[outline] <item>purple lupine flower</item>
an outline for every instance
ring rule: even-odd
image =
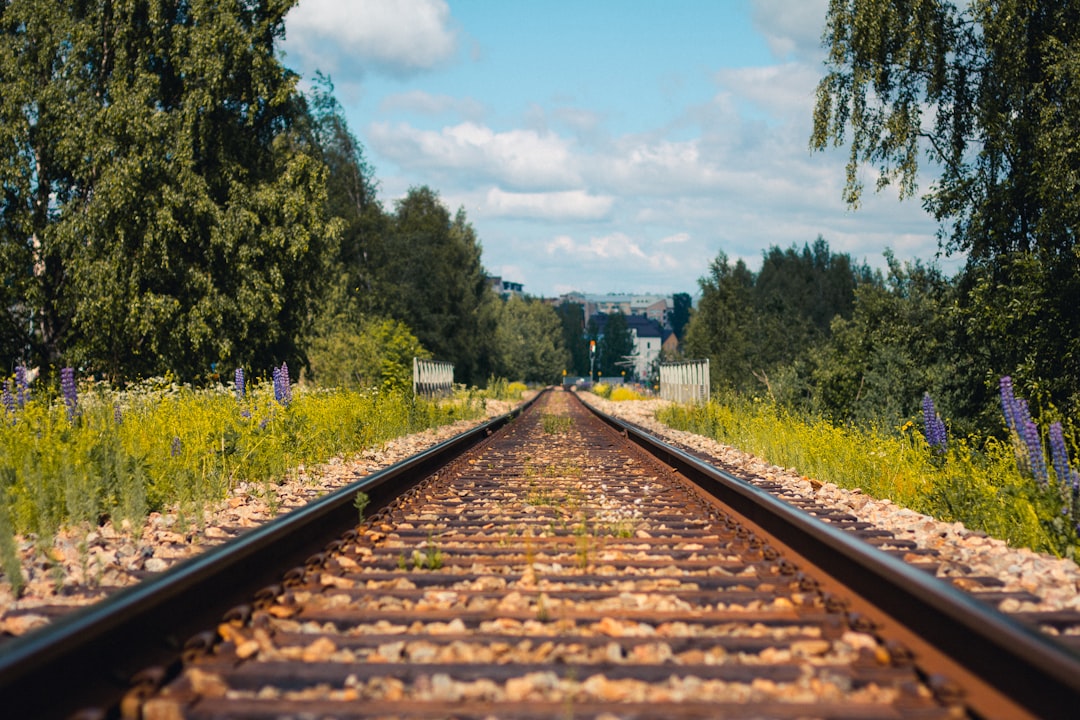
[[[170,457],[176,457],[181,454],[182,448],[182,444],[180,438],[175,435],[171,442],[170,451]]]
[[[929,394],[925,392],[922,406],[924,421],[924,430],[926,441],[934,451],[940,454],[944,454],[947,447],[947,438],[945,425],[936,411],[933,401]]]
[[[21,364],[16,367],[15,374],[16,396],[17,405],[21,410],[25,405],[30,399],[28,372],[26,366]]]
[[[1008,430],[1016,431],[1018,423],[1016,422],[1015,413],[1016,400],[1010,376],[1005,376],[1000,379],[1000,388],[1002,408]]]
[[[1002,407],[1006,422],[1012,436],[1019,469],[1023,473],[1029,473],[1044,486],[1048,483],[1048,471],[1038,429],[1032,418],[1026,399],[1015,397],[1011,378],[1005,375],[1000,381]]]
[[[239,367],[235,369],[234,376],[234,386],[238,401],[243,401],[245,394],[245,381],[243,369]]]
[[[121,408],[119,403],[114,403],[114,419],[116,424],[118,425],[122,424],[123,420],[123,416]]]
[[[78,412],[78,397],[74,369],[70,367],[66,367],[61,369],[60,373],[61,377],[61,390],[64,402],[66,406],[69,420],[73,422]]]
[[[1015,431],[1022,446],[1021,455],[1021,466],[1042,484],[1046,483],[1047,471],[1041,441],[1037,427],[1031,415],[1026,399],[1015,397],[1013,405],[1013,419],[1016,424]]]
[[[10,380],[6,380],[3,386],[2,392],[0,392],[0,401],[3,405],[5,411],[5,415],[14,415],[16,407],[16,400],[11,391],[12,389],[12,384]]]
[[[1060,422],[1053,422],[1049,429],[1049,436],[1052,462],[1058,482],[1063,485],[1070,484],[1071,474],[1068,455],[1064,439],[1062,426]]]
[[[1048,472],[1037,427],[1033,421],[1029,419],[1025,421],[1023,437],[1028,453],[1029,468],[1042,487],[1048,485]]]
[[[1068,490],[1075,494],[1080,492],[1080,472],[1072,468],[1065,443],[1062,424],[1055,421],[1049,428],[1049,434],[1052,462],[1058,482],[1064,490]]]
[[[273,388],[275,401],[280,403],[282,399],[281,372],[280,368],[274,366],[272,373]]]
[[[279,368],[275,367],[273,370],[273,383],[275,400],[281,404],[287,406],[291,401],[291,388],[288,367],[284,361]]]
[[[289,371],[287,364],[283,361],[280,370],[281,370],[280,379],[281,377],[282,388],[283,404],[287,405],[291,403],[291,385]]]
[[[1024,436],[1029,426],[1035,424],[1032,418],[1027,400],[1023,398],[1016,398],[1014,404],[1014,419],[1019,433]]]

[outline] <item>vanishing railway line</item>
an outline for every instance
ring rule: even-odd
[[[16,717],[274,718],[449,717],[879,718],[1067,717],[1080,705],[1080,656],[893,556],[913,550],[840,516],[811,509],[824,523],[624,425],[595,418],[571,393],[548,392],[519,417],[504,419],[352,486],[110,600],[0,649],[0,706]],[[357,527],[356,492],[368,497],[367,520]],[[872,543],[837,529],[847,525]],[[1041,620],[1075,625],[1076,617]]]

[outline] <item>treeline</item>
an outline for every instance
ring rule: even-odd
[[[1063,333],[1058,339],[1061,362],[1036,375],[1013,350],[1050,334],[1034,324],[1021,336],[1013,323],[987,323],[987,310],[979,304],[982,274],[977,266],[948,277],[935,265],[916,260],[902,263],[887,251],[884,272],[853,261],[849,255],[830,252],[827,242],[820,237],[811,245],[782,249],[774,246],[764,253],[761,269],[754,273],[741,259],[733,263],[721,252],[700,282],[702,295],[689,325],[685,350],[689,357],[709,357],[714,388],[770,399],[785,406],[823,416],[837,423],[877,427],[888,432],[919,416],[925,394],[930,394],[953,435],[1002,432],[999,378],[1013,375],[1038,415],[1050,421],[1074,416],[1078,403],[1076,367],[1066,351],[1071,339]],[[1014,295],[1024,294],[1022,286],[1007,288]]]
[[[480,385],[493,376],[552,381],[565,365],[566,353],[554,309],[533,302],[502,303],[486,282],[479,241],[463,210],[452,214],[429,187],[413,188],[389,210],[376,199],[377,179],[345,120],[329,79],[320,77],[307,95],[297,90],[298,77],[279,62],[274,50],[293,0],[215,4],[170,0],[129,3],[25,0],[0,6],[0,309],[0,361],[8,371],[20,362],[48,370],[67,365],[116,381],[171,373],[181,379],[198,380],[244,366],[256,372],[285,362],[321,383],[400,386],[414,354],[454,361],[458,381]]]

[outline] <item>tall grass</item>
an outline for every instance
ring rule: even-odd
[[[658,419],[675,428],[703,434],[784,467],[795,468],[801,474],[848,489],[858,488],[871,495],[951,523],[957,521],[1017,546],[1074,558],[1078,550],[1076,530],[1061,522],[1061,495],[1030,481],[1018,468],[1012,445],[990,438],[978,440],[952,440],[945,451],[928,443],[923,434],[910,421],[892,434],[865,428],[838,426],[822,419],[800,415],[768,402],[726,396],[703,406],[669,406],[658,413]]]
[[[34,536],[40,545],[48,546],[61,526],[128,520],[138,529],[149,512],[178,507],[201,519],[204,505],[222,498],[240,482],[278,484],[298,465],[320,463],[336,455],[350,454],[400,435],[482,414],[482,403],[467,399],[433,402],[393,393],[296,389],[286,404],[276,399],[269,383],[251,384],[242,395],[222,387],[199,390],[165,381],[152,381],[122,392],[103,385],[81,387],[74,413],[66,400],[38,390],[24,406],[4,410],[0,427],[0,561],[5,558],[11,533]]]
[[[488,379],[486,388],[472,391],[476,397],[516,402],[522,400],[523,394],[528,390],[528,386],[524,383],[516,381],[509,381],[504,378],[496,378],[493,376]]]

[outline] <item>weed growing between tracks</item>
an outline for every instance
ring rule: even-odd
[[[77,398],[37,388],[29,402],[4,410],[0,427],[0,562],[7,578],[17,590],[21,584],[13,535],[31,536],[41,550],[48,549],[61,526],[96,525],[110,518],[119,526],[126,520],[135,533],[150,512],[176,508],[190,521],[201,522],[205,506],[221,499],[240,482],[261,484],[267,496],[298,466],[323,462],[334,456],[353,453],[398,436],[482,414],[482,402],[470,400],[431,402],[404,395],[370,392],[292,389],[284,402],[267,381],[234,392],[222,386],[199,390],[165,380],[149,381],[120,392],[104,384],[80,386]]]
[[[1040,487],[1019,471],[1013,446],[995,439],[951,440],[944,454],[929,445],[921,432],[910,423],[890,435],[871,429],[837,426],[822,419],[800,416],[773,404],[725,397],[704,406],[670,406],[660,411],[656,418],[672,427],[704,435],[765,459],[775,465],[797,469],[798,473],[848,489],[858,488],[872,497],[890,499],[894,503],[948,522],[961,521],[968,529],[981,531],[1020,547],[1071,557],[1077,556],[1077,536],[1070,528],[1061,529],[1062,501],[1056,489]]]
[[[574,422],[572,417],[565,415],[559,415],[545,412],[541,414],[542,426],[544,432],[548,434],[556,434],[568,432],[573,426]]]

